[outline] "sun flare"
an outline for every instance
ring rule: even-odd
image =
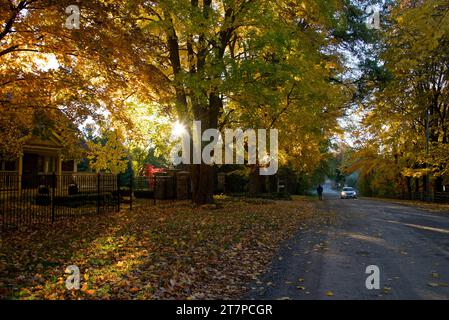
[[[180,137],[184,135],[186,133],[186,129],[184,125],[178,121],[173,125],[172,135],[176,137]]]

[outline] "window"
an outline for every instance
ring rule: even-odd
[[[18,171],[18,164],[17,160],[13,161],[1,160],[0,158],[0,171]]]
[[[62,164],[62,171],[65,172],[73,172],[74,170],[74,161],[72,160],[68,160],[70,161],[63,161]]]
[[[52,173],[56,172],[56,159],[55,157],[43,156],[38,156],[37,160],[38,172],[41,174],[45,174]]]
[[[44,173],[45,171],[45,160],[42,156],[38,156],[37,161],[37,168],[39,173]]]
[[[46,173],[55,173],[57,169],[56,166],[56,159],[55,157],[51,157],[49,158],[48,159],[48,172]]]

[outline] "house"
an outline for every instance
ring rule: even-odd
[[[50,175],[55,174],[59,176],[64,175],[69,175],[77,172],[77,161],[72,159],[63,159],[64,149],[63,139],[54,131],[47,137],[33,136],[26,141],[23,147],[22,154],[17,160],[4,160],[0,158],[0,189],[11,189],[16,190],[37,188],[42,179]]]
[[[59,134],[49,126],[45,126],[43,131],[35,130],[22,141],[19,151],[20,156],[14,160],[1,159],[1,154],[6,150],[0,150],[0,233],[7,228],[22,225],[55,221],[64,217],[115,211],[120,209],[120,201],[119,184],[117,175],[107,174],[98,174],[90,172],[78,172],[78,167],[86,169],[82,162],[68,158],[69,156],[81,158],[85,147],[82,140],[76,136],[68,136],[63,132]]]

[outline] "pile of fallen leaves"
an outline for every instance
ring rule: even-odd
[[[312,221],[319,215],[311,202],[305,200],[285,201],[247,201],[243,199],[219,199],[218,204],[210,207],[194,208],[188,203],[160,204],[156,206],[139,206],[131,212],[127,210],[113,214],[88,217],[42,226],[2,234],[0,256],[0,298],[7,299],[224,299],[238,298],[246,289],[245,285],[263,273],[280,243],[298,230],[299,226]],[[65,269],[71,265],[77,266],[81,273],[81,290],[67,290]]]

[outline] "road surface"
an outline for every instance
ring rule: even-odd
[[[317,204],[322,210],[334,210],[338,219],[334,226],[301,231],[280,249],[268,272],[257,281],[251,284],[250,290],[244,299],[292,299],[296,300],[323,299],[449,299],[449,214],[436,214],[420,209],[393,203],[376,200],[340,200],[337,194],[326,188],[325,201]],[[380,271],[380,289],[368,290],[365,283],[368,276],[365,269],[371,265],[378,266]]]

